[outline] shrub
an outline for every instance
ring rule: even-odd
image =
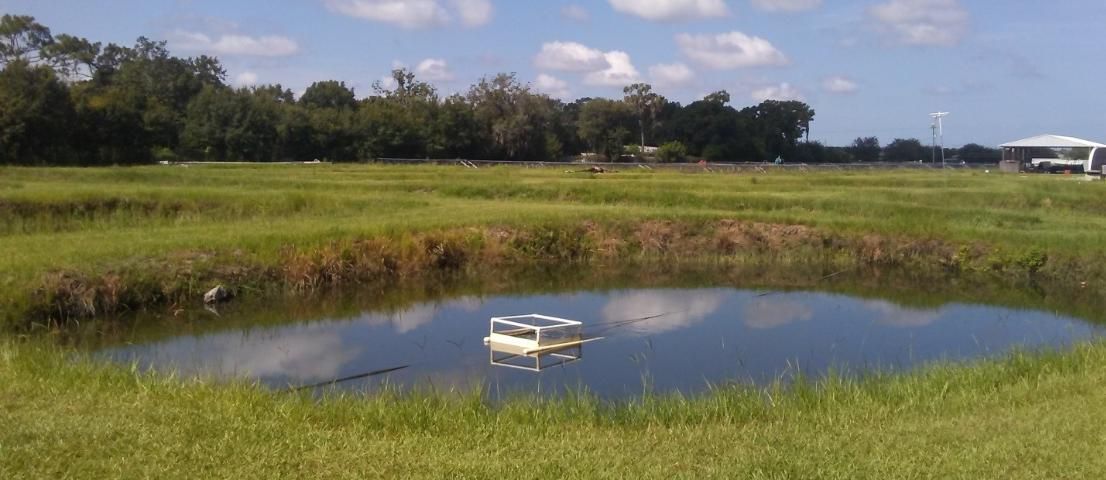
[[[677,141],[672,141],[664,144],[659,147],[656,153],[656,156],[659,161],[667,163],[679,162],[685,160],[687,153],[686,147],[681,143]]]

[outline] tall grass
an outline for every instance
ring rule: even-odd
[[[974,172],[844,172],[745,174],[626,172],[607,175],[567,174],[558,169],[344,166],[322,165],[56,169],[0,168],[0,310],[11,320],[41,307],[84,308],[99,316],[105,307],[176,301],[174,291],[193,295],[218,280],[257,288],[275,282],[280,292],[365,282],[419,282],[418,271],[486,280],[537,257],[547,263],[583,262],[598,267],[630,260],[658,265],[709,259],[716,276],[700,278],[711,285],[731,281],[767,265],[801,265],[803,274],[765,280],[777,287],[803,287],[844,266],[881,273],[840,288],[864,295],[896,288],[890,267],[946,281],[953,292],[966,282],[973,298],[1016,303],[1025,296],[1007,286],[1047,281],[1036,296],[1043,304],[1093,310],[1101,303],[1103,216],[1098,213],[1106,187],[1057,177],[998,176]],[[905,376],[835,377],[758,389],[724,385],[702,396],[648,395],[621,402],[604,402],[585,392],[551,399],[527,396],[492,403],[482,392],[392,392],[366,397],[334,392],[323,398],[276,393],[248,383],[220,384],[105,366],[39,339],[29,341],[0,336],[0,478],[202,477],[557,478],[1097,478],[1106,476],[1106,439],[1099,420],[1106,412],[1106,345],[1080,345],[1067,352],[1025,352],[969,366],[942,363]],[[380,301],[401,305],[412,298],[391,289]],[[611,274],[594,278],[605,285],[639,281]],[[319,315],[359,308],[338,300]],[[518,286],[483,283],[483,290]],[[907,301],[926,303],[925,291]]]
[[[305,256],[358,254],[344,247],[366,239],[382,239],[395,246],[424,234],[482,229],[482,233],[443,253],[442,266],[493,254],[495,233],[504,229],[520,234],[501,249],[517,258],[541,257],[548,261],[633,254],[658,256],[761,255],[762,249],[727,240],[716,245],[714,234],[730,222],[804,226],[813,229],[826,245],[776,245],[795,260],[837,255],[842,262],[884,263],[915,255],[940,268],[1015,269],[1075,283],[1101,278],[1099,245],[1106,239],[1106,218],[1096,213],[1106,194],[1105,186],[1053,176],[1004,176],[970,172],[798,172],[759,174],[698,174],[632,171],[601,175],[566,173],[560,169],[488,168],[476,170],[436,166],[291,165],[60,169],[0,168],[0,307],[10,322],[52,307],[49,301],[59,283],[87,292],[116,285],[131,293],[130,303],[174,301],[222,279],[272,285],[274,276]],[[779,239],[770,234],[747,239],[767,246]],[[166,271],[193,283],[172,286]],[[598,227],[609,236],[584,236]],[[77,299],[93,307],[98,300]]]
[[[0,343],[0,465],[4,478],[201,477],[270,478],[274,477],[409,478],[524,476],[531,478],[597,477],[670,478],[1099,478],[1106,472],[1100,453],[1106,444],[1098,419],[1106,410],[1100,400],[1106,392],[1106,346],[1081,345],[1066,353],[1021,353],[971,366],[937,365],[906,376],[878,376],[857,380],[841,378],[756,389],[730,385],[700,396],[648,396],[620,402],[601,401],[585,392],[551,399],[525,395],[494,403],[479,392],[392,391],[368,397],[334,392],[323,398],[274,392],[246,383],[218,384],[189,381],[64,358],[50,347],[7,340]]]

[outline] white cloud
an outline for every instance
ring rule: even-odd
[[[941,316],[939,312],[927,310],[918,310],[901,307],[885,301],[877,300],[863,302],[864,306],[868,308],[876,317],[875,321],[880,324],[894,327],[905,328],[918,328],[930,325],[937,321]]]
[[[420,62],[415,69],[415,73],[424,80],[445,82],[452,81],[455,77],[448,64],[444,59],[439,59],[429,58]]]
[[[392,24],[405,28],[423,28],[448,24],[452,22],[455,16],[460,17],[461,23],[469,27],[483,26],[490,21],[495,11],[490,0],[450,0],[449,4],[453,11],[449,11],[439,0],[323,0],[330,10],[344,15],[367,20]]]
[[[610,64],[603,52],[575,42],[562,42],[556,41],[543,44],[542,49],[535,58],[534,63],[539,68],[547,70],[578,72],[590,72],[610,68]]]
[[[632,64],[630,57],[627,53],[620,51],[612,51],[604,53],[604,58],[610,67],[587,74],[584,79],[585,84],[596,86],[600,86],[623,87],[636,82],[640,80],[640,75],[637,69]]]
[[[546,94],[553,98],[564,99],[569,99],[571,95],[567,82],[547,74],[539,74],[534,84],[534,88],[538,91]]]
[[[398,86],[398,84],[394,78],[390,75],[387,75],[380,78],[373,86],[377,85],[384,90],[390,91],[395,90]]]
[[[694,82],[695,74],[688,66],[682,63],[675,63],[671,64],[660,64],[649,67],[649,74],[651,79],[656,85],[664,87],[676,87],[687,86]]]
[[[388,23],[407,28],[420,28],[448,23],[450,19],[448,12],[435,0],[325,0],[327,7],[333,11],[349,16],[374,21]]]
[[[490,22],[494,12],[494,10],[490,0],[452,0],[452,3],[460,16],[462,22],[465,26],[472,27],[482,26]]]
[[[561,13],[562,17],[578,22],[586,22],[590,20],[590,13],[584,8],[578,5],[572,4],[574,5],[568,5],[562,8]]]
[[[867,13],[876,21],[880,30],[894,37],[897,41],[908,45],[953,46],[958,44],[968,31],[969,13],[960,5],[958,0],[891,0],[885,3],[872,6]]]
[[[841,76],[834,76],[825,79],[823,82],[823,87],[825,91],[837,94],[846,94],[855,93],[859,87],[856,82],[848,78]]]
[[[688,327],[703,320],[718,311],[725,297],[719,292],[674,291],[657,290],[659,291],[641,291],[629,294],[614,296],[600,311],[605,322],[611,323],[656,316],[639,322],[629,324],[625,327],[629,332],[641,335],[657,334]]]
[[[804,101],[805,99],[801,92],[788,83],[784,82],[777,85],[772,85],[766,86],[756,89],[751,92],[750,96],[754,101],[761,102],[768,100],[790,101],[791,100]]]
[[[729,69],[762,66],[776,66],[785,65],[790,62],[785,55],[768,41],[759,37],[749,36],[737,31],[713,35],[694,35],[685,33],[676,35],[676,42],[687,57],[707,67],[717,69]]]
[[[568,72],[585,73],[584,84],[596,86],[613,86],[622,87],[640,80],[640,73],[632,63],[630,57],[626,52],[615,50],[605,52],[578,43],[554,41],[543,44],[542,49],[535,57],[534,63],[539,69]]]
[[[786,300],[778,301],[759,299],[746,305],[743,312],[744,324],[751,328],[764,330],[772,329],[800,321],[808,321],[814,318],[814,310],[809,306],[798,302]]]
[[[421,327],[430,323],[434,320],[437,314],[437,307],[431,304],[421,304],[397,313],[389,317],[388,321],[395,329],[397,333],[404,334],[416,330]]]
[[[721,0],[609,0],[610,5],[617,11],[637,16],[651,21],[674,21],[704,18],[713,18],[727,16],[729,12],[725,2]]]
[[[239,34],[225,34],[214,37],[204,33],[188,31],[178,29],[169,34],[169,38],[173,45],[184,50],[195,51],[221,55],[259,56],[276,57],[293,55],[299,52],[299,47],[296,41],[286,37],[274,35],[269,35],[256,37]]]
[[[254,86],[258,84],[259,78],[256,73],[247,71],[248,72],[243,72],[236,76],[234,81],[234,85],[241,87]]]
[[[789,13],[810,10],[819,7],[823,0],[752,0],[753,6],[758,9],[770,12],[785,12]]]
[[[355,361],[366,348],[356,342],[345,342],[342,331],[331,330],[331,325],[316,324],[245,332],[223,333],[176,339],[156,344],[156,354],[149,358],[154,366],[169,368],[185,376],[197,375],[227,377],[231,376],[260,378],[272,381],[286,381],[294,383],[305,383],[335,378],[347,364]]]

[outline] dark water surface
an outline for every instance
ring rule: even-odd
[[[762,384],[800,372],[812,378],[834,369],[850,373],[876,369],[898,371],[941,359],[959,360],[995,356],[1017,347],[1033,348],[1062,346],[1103,333],[1103,326],[1049,312],[954,303],[935,308],[906,308],[890,301],[816,292],[765,292],[724,288],[700,289],[649,289],[541,295],[473,297],[418,304],[396,313],[367,312],[348,318],[297,322],[292,318],[275,326],[233,322],[233,311],[210,321],[236,325],[214,333],[191,334],[100,349],[99,356],[190,376],[251,378],[275,387],[311,384],[401,366],[409,368],[340,384],[341,388],[374,389],[382,384],[467,389],[485,387],[492,392],[554,392],[582,386],[606,398],[640,394],[647,385],[653,390],[691,393],[734,380]],[[606,337],[583,346],[581,360],[533,372],[492,365],[483,338],[488,335],[489,317],[536,313],[583,321],[586,334]],[[657,315],[653,319],[624,322]]]

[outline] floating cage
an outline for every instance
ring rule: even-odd
[[[584,338],[582,322],[537,314],[491,318],[489,336],[483,340],[489,347],[491,364],[499,366],[536,371],[577,361],[582,358],[582,345],[600,338]]]

